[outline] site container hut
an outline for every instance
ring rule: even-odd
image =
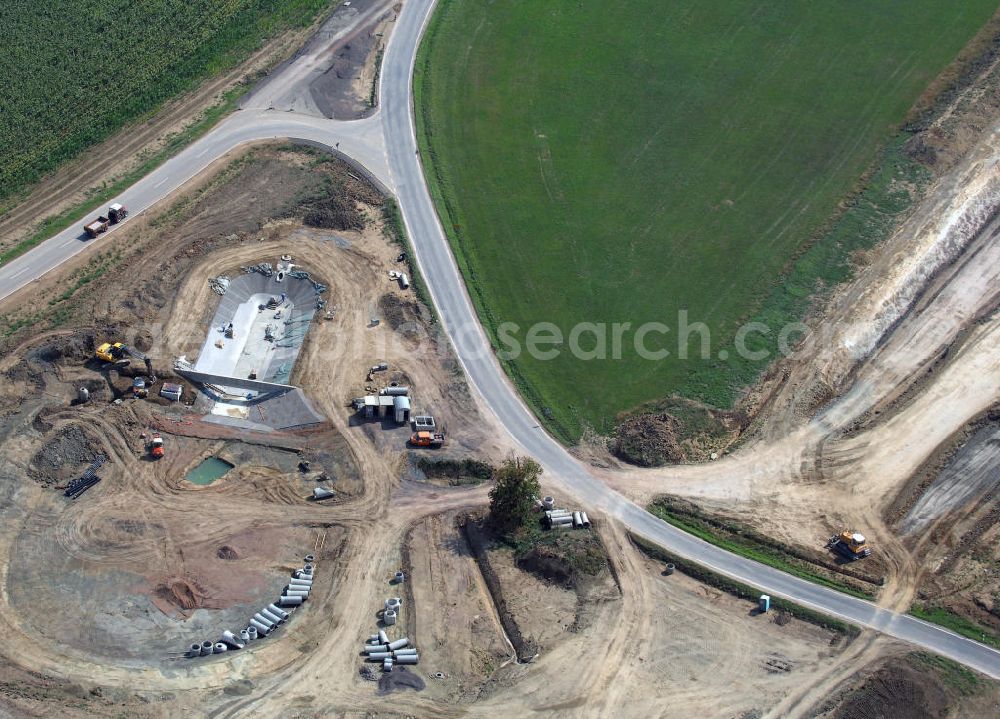
[[[365,418],[370,419],[374,419],[378,413],[379,399],[376,395],[368,395],[363,398],[363,403],[362,405]]]
[[[394,408],[394,396],[380,395],[377,397],[378,403],[378,418],[384,418]]]
[[[396,424],[407,424],[409,420],[411,409],[410,400],[408,396],[397,395],[393,397],[393,404]]]

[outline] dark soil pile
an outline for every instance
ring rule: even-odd
[[[613,454],[624,461],[643,467],[656,467],[683,461],[686,458],[677,438],[678,426],[677,420],[670,414],[641,414],[625,420],[616,429],[615,436],[611,444],[611,450]]]
[[[196,583],[185,579],[175,578],[158,585],[155,589],[156,596],[169,604],[182,610],[191,610],[199,608],[203,605],[206,594]]]
[[[856,691],[852,693],[834,714],[835,719],[943,719],[949,715],[950,702],[947,694],[940,684],[929,674],[918,671],[907,664],[893,663],[878,670]]]
[[[416,691],[422,691],[426,686],[424,680],[414,673],[403,667],[394,667],[392,672],[383,673],[379,680],[379,694],[383,695],[399,691],[408,689]]]
[[[49,485],[66,480],[83,471],[100,453],[100,444],[92,438],[79,425],[71,425],[59,431],[54,437],[46,438],[42,446],[32,458],[32,476],[43,485]]]

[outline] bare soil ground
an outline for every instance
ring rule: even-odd
[[[889,658],[859,672],[847,684],[836,688],[813,716],[824,719],[941,719],[958,716],[987,716],[994,712],[999,698],[997,687],[984,684],[979,677],[956,666],[928,655],[916,653]]]

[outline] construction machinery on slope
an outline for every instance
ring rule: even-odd
[[[147,444],[147,449],[151,457],[155,459],[159,459],[163,457],[165,452],[164,447],[164,441],[159,433],[153,433]]]
[[[867,543],[866,537],[859,532],[845,529],[838,535],[832,536],[828,541],[827,546],[835,550],[851,562],[860,559],[870,556],[871,552],[871,548]]]
[[[96,349],[95,354],[96,358],[103,361],[115,364],[128,364],[132,358],[145,362],[147,374],[152,378],[153,376],[151,361],[147,355],[120,342],[112,343],[108,342],[104,342]]]

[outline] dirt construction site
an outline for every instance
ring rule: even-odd
[[[491,472],[518,449],[472,389],[439,326],[391,201],[344,162],[311,149],[278,143],[246,146],[0,307],[0,716],[303,717],[613,716],[712,717],[935,718],[997,716],[1000,684],[898,641],[781,603],[763,612],[757,598],[632,537],[618,522],[541,482],[557,506],[590,513],[589,526],[538,532],[529,548],[501,540],[487,520]],[[808,321],[821,332],[776,366],[744,398],[745,427],[706,461],[655,468],[625,465],[600,437],[572,449],[609,487],[696,529],[782,557],[792,568],[896,610],[943,614],[996,635],[1000,625],[999,317],[1000,71],[994,61],[917,136],[936,151],[935,181],[887,242],[859,261],[857,276]],[[335,57],[343,72],[309,77],[307,95],[258,93],[245,102],[353,117],[363,115],[377,35],[391,15],[389,3],[361,2],[354,6],[370,32]],[[859,562],[839,562],[823,544],[843,528],[863,529],[875,552]],[[129,348],[121,359],[97,356],[105,342]],[[441,446],[419,446],[415,432],[443,435]],[[329,90],[342,74],[348,95]]]

